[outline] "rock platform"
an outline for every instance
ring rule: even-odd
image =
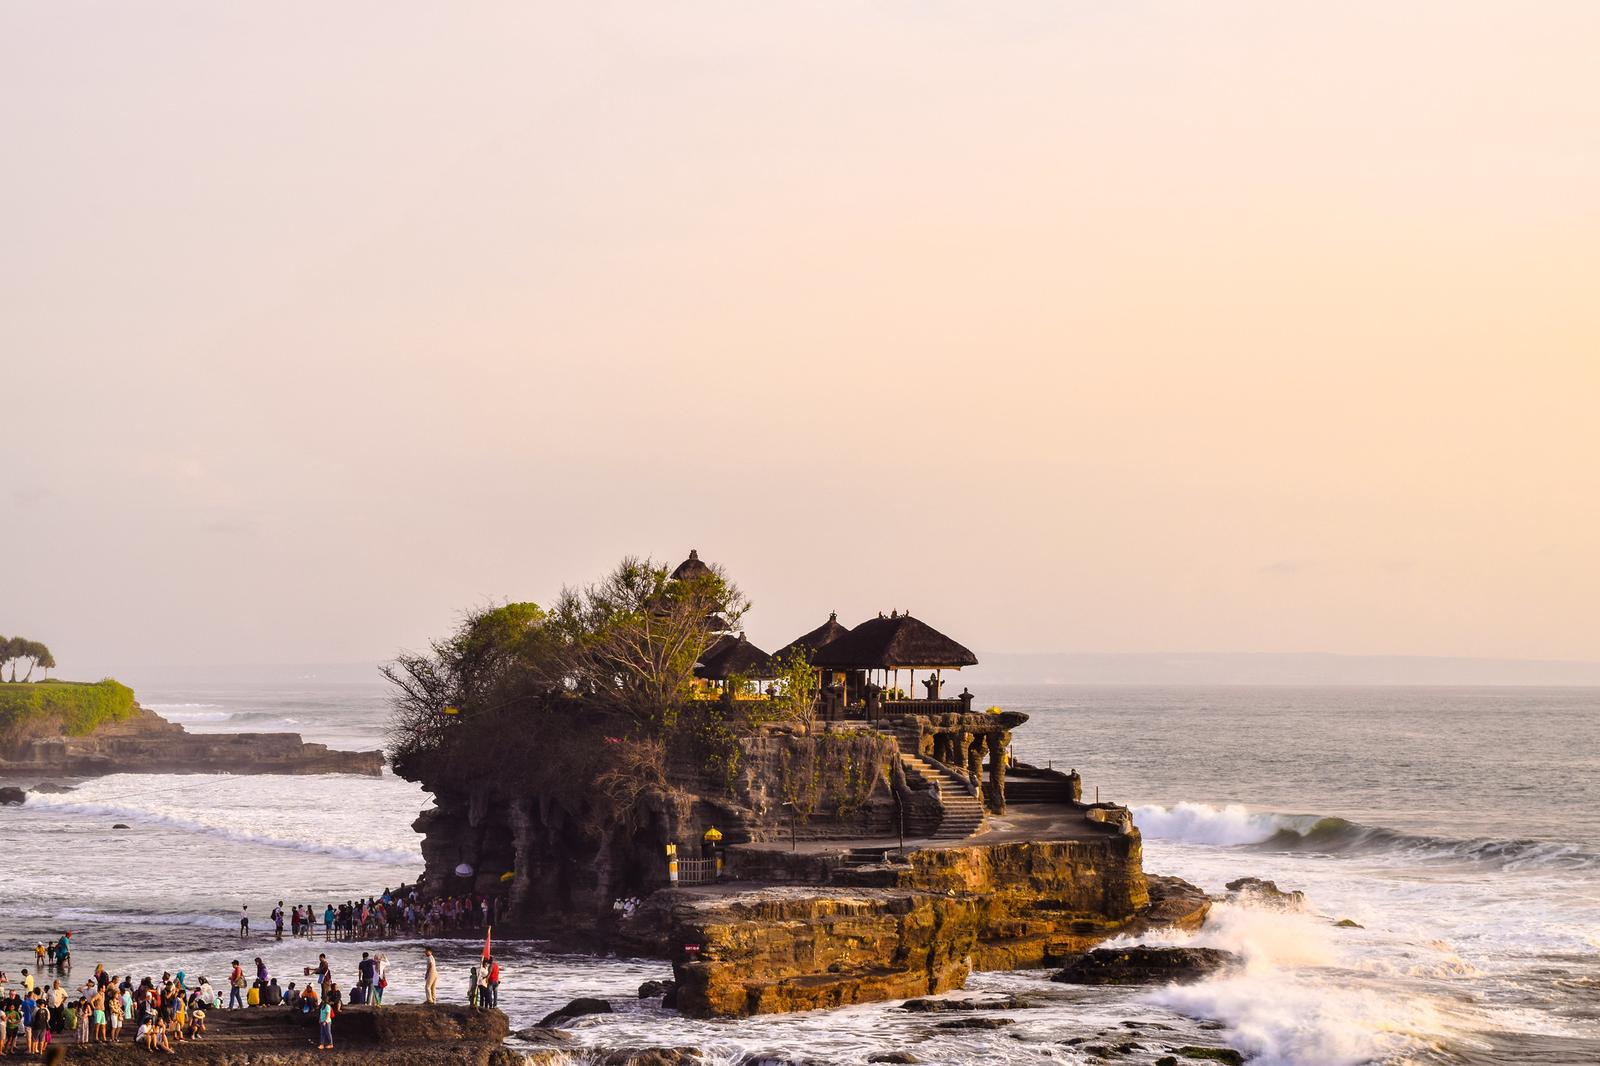
[[[217,1066],[305,1066],[326,1062],[399,1066],[521,1066],[523,1056],[502,1044],[509,1032],[507,1019],[499,1010],[474,1011],[462,1006],[440,1004],[345,1008],[334,1022],[334,1051],[316,1051],[316,1029],[310,1021],[287,1009],[270,1008],[209,1012],[207,1034],[199,1041],[175,1043],[175,1055],[153,1055],[127,1037],[112,1045],[68,1045],[67,1063],[100,1066],[128,1066],[160,1060]]]

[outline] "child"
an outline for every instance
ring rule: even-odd
[[[333,1046],[332,1025],[334,1014],[334,1005],[330,1002],[324,1001],[319,1010],[318,1018],[319,1022],[319,1039],[318,1050],[331,1050]]]
[[[80,995],[75,1007],[75,1017],[76,1043],[85,1044],[90,1043],[92,1023],[91,1013],[87,999]]]
[[[4,1038],[0,1045],[0,1054],[11,1055],[16,1054],[16,1045],[22,1026],[22,1013],[19,1000],[13,999],[8,1001],[4,1016]]]
[[[190,1013],[190,1024],[189,1039],[194,1040],[199,1040],[205,1031],[205,1023],[206,1013],[202,1006],[196,1005]]]

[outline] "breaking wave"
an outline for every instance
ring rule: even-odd
[[[1530,840],[1461,839],[1408,833],[1332,817],[1252,811],[1237,803],[1219,807],[1201,803],[1181,802],[1171,807],[1147,805],[1134,808],[1134,821],[1147,838],[1220,846],[1246,846],[1263,851],[1294,851],[1327,855],[1388,855],[1402,857],[1411,862],[1480,863],[1513,870],[1523,868],[1585,869],[1600,865],[1600,856],[1572,845]]]

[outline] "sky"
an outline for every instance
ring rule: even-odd
[[[449,630],[463,609],[508,599],[546,601],[633,553],[675,564],[691,547],[725,566],[753,600],[749,637],[770,649],[823,621],[906,608],[978,650],[1069,653],[1228,652],[1600,659],[1600,73],[1600,6],[1589,2],[921,3],[97,3],[15,0],[0,7],[0,211],[0,556],[0,632],[44,639],[69,677],[161,664],[375,663]]]

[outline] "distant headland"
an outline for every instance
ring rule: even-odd
[[[115,773],[221,773],[242,774],[381,773],[385,762],[381,751],[346,752],[307,742],[295,733],[251,733],[195,734],[138,705],[131,689],[110,678],[89,684],[56,680],[0,682],[0,775],[15,778],[100,776]]]

